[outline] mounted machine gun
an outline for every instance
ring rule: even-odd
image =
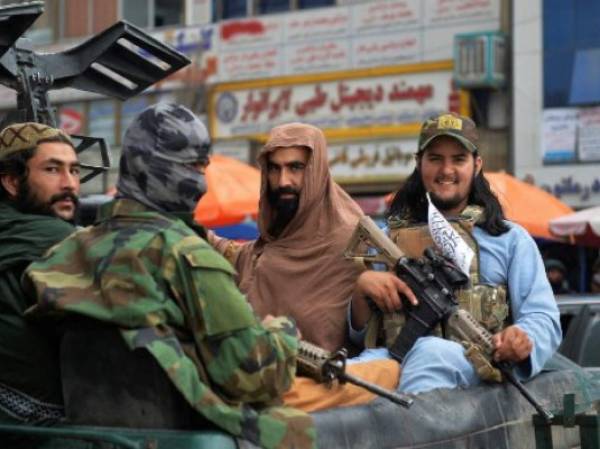
[[[46,124],[53,127],[57,126],[56,110],[50,104],[48,93],[52,89],[72,88],[116,98],[124,101],[138,94],[154,83],[165,78],[191,62],[188,58],[152,37],[144,31],[124,21],[120,21],[99,34],[74,47],[62,52],[45,54],[33,52],[30,40],[21,37],[33,23],[44,12],[43,1],[0,7],[0,83],[17,91],[17,109],[4,120],[4,126],[17,122],[32,121]],[[110,167],[110,159],[108,146],[103,138],[74,135],[77,154],[98,145],[100,151],[102,165],[81,165],[88,172],[80,181],[85,182]]]

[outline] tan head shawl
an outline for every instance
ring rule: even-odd
[[[343,345],[346,332],[346,308],[359,272],[355,265],[343,259],[343,252],[362,212],[359,207],[331,178],[325,137],[319,129],[305,124],[294,123],[275,127],[271,132],[267,143],[260,153],[258,158],[261,169],[261,192],[258,223],[261,238],[244,247],[238,255],[236,266],[240,275],[239,285],[259,315],[286,315],[295,319],[304,338],[329,350],[336,349]],[[303,146],[309,148],[311,152],[305,172],[297,213],[277,239],[267,233],[274,215],[267,197],[268,182],[266,169],[267,155],[280,147]]]

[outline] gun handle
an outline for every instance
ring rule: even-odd
[[[389,352],[392,357],[402,365],[404,358],[408,352],[413,346],[418,338],[426,335],[431,331],[432,327],[409,312],[406,315],[406,322],[397,338],[389,349]]]

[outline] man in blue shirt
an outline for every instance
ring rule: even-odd
[[[426,226],[428,209],[427,192],[436,208],[456,227],[470,230],[465,235],[477,252],[471,267],[472,292],[466,291],[466,303],[471,305],[470,312],[494,334],[495,360],[515,363],[519,378],[527,379],[537,374],[556,350],[561,340],[559,314],[537,245],[523,228],[505,220],[502,208],[482,173],[482,160],[479,155],[477,130],[473,120],[453,114],[442,114],[423,123],[416,157],[417,167],[391,202],[389,223],[391,238],[409,255],[422,242],[428,241],[423,235],[430,234]],[[463,345],[437,336],[420,337],[404,358],[399,389],[406,392],[418,393],[437,388],[469,387],[481,381],[472,363],[466,358]],[[396,312],[402,307],[401,294],[413,302],[417,301],[404,282],[387,272],[365,271],[358,279],[349,316],[351,337],[356,343],[364,342],[367,324],[372,315],[367,297],[385,314]],[[387,350],[383,348],[368,348],[360,355],[358,360],[388,357]],[[472,293],[486,291],[482,296]]]

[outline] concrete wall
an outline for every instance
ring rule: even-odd
[[[600,205],[600,163],[588,163],[549,165],[543,165],[542,143],[543,85],[543,0],[529,0],[525,1],[513,0],[512,5],[514,13],[512,26],[513,42],[513,112],[512,116],[513,136],[511,149],[514,172],[518,178],[532,177],[535,183],[550,191],[572,207],[579,208]]]

